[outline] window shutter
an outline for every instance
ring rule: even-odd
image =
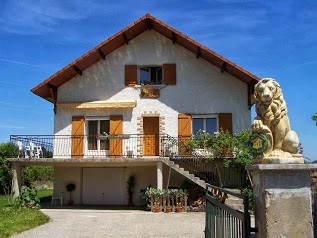
[[[137,65],[125,65],[125,86],[133,86],[137,84]]]
[[[178,117],[178,136],[181,137],[191,137],[192,129],[192,120],[191,115],[187,114],[179,114]]]
[[[110,135],[116,135],[123,134],[123,116],[121,115],[116,115],[114,116],[110,116]],[[121,156],[123,155],[122,150],[122,139],[111,139],[109,143],[110,144],[109,155],[113,157]]]
[[[178,117],[178,134],[179,142],[183,142],[181,143],[185,146],[179,146],[178,148],[179,152],[178,150],[179,155],[189,155],[189,151],[187,149],[186,145],[187,145],[192,133],[192,119],[191,115],[187,114],[179,114]]]
[[[78,116],[76,117],[72,117],[72,129],[71,134],[72,132],[71,143],[71,157],[74,158],[83,158],[84,154],[84,117],[82,116]]]
[[[176,85],[176,64],[163,64],[163,68],[164,82],[167,85]]]
[[[232,134],[233,133],[232,126],[232,113],[220,113],[218,114],[219,124],[219,129],[221,129],[221,127],[224,132],[226,132],[227,131]]]

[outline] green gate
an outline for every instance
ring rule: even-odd
[[[239,193],[217,187],[211,185],[207,185],[206,192],[206,213],[205,236],[207,238],[231,238],[250,237],[251,230],[250,223],[250,216],[249,212],[248,207],[249,206],[247,197]],[[244,200],[244,212],[235,209],[225,204],[226,199],[228,194],[232,196],[237,197]]]

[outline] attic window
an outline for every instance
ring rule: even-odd
[[[138,72],[138,83],[141,85],[157,85],[162,84],[163,80],[162,79],[162,73],[163,71],[161,66],[147,66],[143,67],[139,67]]]

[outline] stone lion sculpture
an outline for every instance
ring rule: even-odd
[[[268,78],[264,78],[255,85],[254,91],[256,111],[257,115],[252,124],[252,133],[264,133],[268,139],[268,146],[264,153],[264,158],[286,158],[299,157],[302,155],[296,155],[298,150],[299,140],[296,132],[292,131],[287,113],[287,109],[280,86],[274,79]]]

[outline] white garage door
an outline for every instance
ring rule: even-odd
[[[124,168],[83,168],[83,204],[104,205],[124,205],[124,193],[125,189],[124,174]]]

